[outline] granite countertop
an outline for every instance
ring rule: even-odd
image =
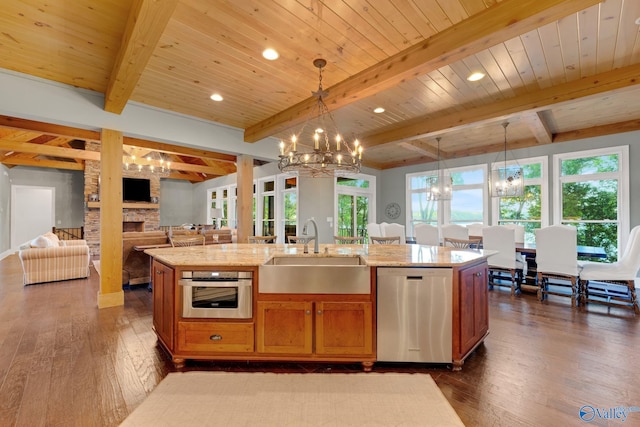
[[[263,264],[272,257],[278,255],[290,255],[316,257],[331,256],[361,256],[369,266],[411,266],[446,267],[463,266],[484,258],[496,252],[471,249],[462,249],[411,244],[401,245],[349,245],[319,244],[320,254],[303,254],[303,244],[221,244],[205,246],[148,249],[144,252],[159,261],[174,267],[199,266],[258,266]],[[311,252],[314,247],[310,246]]]

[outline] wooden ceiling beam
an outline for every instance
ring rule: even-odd
[[[344,80],[328,89],[328,96],[324,99],[330,111],[344,107],[352,103],[398,85],[404,82],[480,52],[488,48],[587,8],[602,1],[600,0],[504,0],[489,8],[462,21]],[[297,104],[245,129],[244,138],[245,142],[255,142],[302,123],[317,104],[316,97],[310,97]]]
[[[552,105],[557,105],[583,98],[600,95],[604,93],[635,85],[640,84],[640,63],[629,66],[529,93],[520,96],[465,110],[458,113],[437,117],[430,115],[411,119],[408,125],[402,126],[394,125],[375,133],[362,135],[360,139],[366,148],[389,143],[414,140],[453,130],[458,130],[478,125],[507,119],[512,115],[525,112],[536,112],[547,109]]]
[[[100,161],[100,153],[91,151],[41,144],[37,144],[25,142],[17,142],[0,138],[0,149],[10,151],[57,157],[65,158]]]
[[[118,53],[110,78],[105,95],[104,110],[116,114],[121,113],[134,90],[158,42],[176,7],[178,0],[134,0],[123,36],[121,47]]]
[[[553,135],[543,116],[542,117],[542,112],[533,112],[525,114],[521,116],[526,123],[528,125],[534,136],[540,145],[549,144],[553,142]]]
[[[213,152],[205,150],[191,148],[175,145],[129,137],[125,136],[122,143],[126,146],[141,147],[164,153],[171,154],[185,155],[193,157],[208,158],[226,162],[235,163],[237,159],[237,156],[228,154]]]
[[[84,170],[84,164],[73,162],[58,161],[52,160],[47,160],[35,158],[18,158],[13,157],[0,160],[0,163],[8,165],[19,166],[32,166],[37,167],[61,169],[68,170],[76,170],[80,171]]]
[[[96,131],[88,130],[36,121],[0,115],[0,126],[15,129],[24,130],[58,136],[84,140],[87,141],[100,141],[100,132]]]

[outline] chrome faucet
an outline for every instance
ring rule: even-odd
[[[314,241],[314,253],[318,254],[319,252],[318,239],[318,229],[316,221],[312,218],[306,221],[303,227],[303,235],[308,236],[307,232],[308,224],[312,223],[314,229],[314,233],[313,237]],[[308,242],[309,241],[305,240],[304,249],[304,253],[308,253]]]

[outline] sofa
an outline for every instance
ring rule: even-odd
[[[23,281],[25,285],[89,277],[90,252],[86,240],[61,240],[53,233],[49,232],[37,237],[20,249],[18,254],[23,270]]]

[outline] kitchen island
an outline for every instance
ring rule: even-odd
[[[277,244],[224,244],[212,246],[149,249],[145,252],[152,257],[153,309],[153,324],[160,343],[168,352],[177,368],[182,367],[187,360],[305,361],[362,363],[365,371],[369,371],[377,360],[377,303],[377,289],[378,269],[434,269],[447,280],[449,291],[441,305],[447,306],[445,319],[434,318],[433,322],[449,323],[446,340],[450,341],[445,362],[455,370],[461,369],[465,359],[481,344],[489,332],[488,322],[487,275],[486,251],[415,245],[320,245],[320,254],[303,253],[303,245]],[[223,286],[239,289],[226,312],[223,302],[216,308],[192,309],[200,297],[194,292],[202,290],[221,292]],[[223,276],[243,284],[217,283]],[[323,280],[323,268],[330,274]]]

